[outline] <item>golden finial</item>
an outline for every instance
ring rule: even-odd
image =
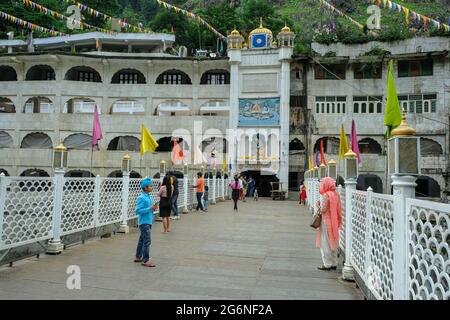
[[[264,27],[263,26],[263,22],[261,21],[263,21],[261,16],[260,19],[260,28]]]
[[[334,159],[330,159],[332,160],[329,160],[328,165],[331,166],[336,166],[336,163]]]
[[[344,157],[347,158],[356,158],[357,156],[357,154],[352,151],[354,150],[350,149],[349,150],[349,151],[344,154]]]
[[[56,148],[57,151],[66,151],[67,149],[62,142],[62,140],[60,143]]]
[[[400,125],[391,131],[391,135],[392,137],[397,136],[412,136],[416,134],[416,130],[408,125],[407,121],[406,120],[406,115],[404,109],[402,112],[402,120]]]

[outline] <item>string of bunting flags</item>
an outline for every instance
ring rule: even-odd
[[[104,19],[106,21],[113,19],[113,17],[101,12],[87,6],[75,0],[64,0],[68,3],[72,3],[78,7],[82,11],[86,12],[92,16],[96,17],[100,17]],[[133,25],[129,23],[122,19],[119,19],[119,25],[124,28],[131,29],[134,31],[139,32],[139,31],[150,32],[150,30],[146,29],[144,29],[142,24],[139,24],[139,26]]]
[[[181,13],[192,19],[196,20],[205,27],[215,34],[219,39],[224,40],[227,38],[214,28],[208,23],[200,16],[195,14],[191,12],[177,7],[160,0],[157,0],[158,4],[162,7],[169,10],[173,10],[177,13]]]
[[[360,23],[351,17],[344,13],[340,10],[335,7],[328,2],[324,0],[320,0],[320,4],[325,7],[332,12],[335,13],[341,17],[344,17],[348,19],[348,20],[359,28],[362,29],[364,29],[364,25]],[[368,32],[371,34],[375,34],[374,32],[370,31]]]
[[[25,5],[33,9],[33,10],[37,10],[45,14],[56,18],[62,20],[68,21],[72,23],[73,24],[79,23],[80,24],[82,28],[87,27],[89,29],[94,29],[101,32],[108,33],[113,33],[111,32],[113,31],[102,28],[97,27],[86,23],[72,18],[70,18],[60,13],[49,9],[30,0],[22,0],[24,4]]]
[[[29,22],[16,17],[8,14],[4,12],[0,11],[0,18],[1,18],[10,22],[17,25],[21,26],[30,30],[37,31],[44,33],[48,33],[52,35],[53,36],[64,36],[65,34],[61,32],[49,29]]]
[[[374,0],[375,4],[381,7],[381,5],[390,9],[404,14],[406,24],[408,24],[411,17],[415,21],[422,23],[426,26],[432,24],[435,28],[443,30],[450,33],[450,26],[444,23],[442,23],[436,20],[420,14],[416,12],[389,0]]]

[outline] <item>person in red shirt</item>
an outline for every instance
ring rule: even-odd
[[[196,210],[199,211],[199,209],[205,212],[205,210],[202,203],[202,198],[204,190],[205,182],[200,171],[197,174],[197,185],[196,185],[192,187],[196,188],[196,192],[197,202],[198,202]]]

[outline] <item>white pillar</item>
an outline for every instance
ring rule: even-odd
[[[99,213],[100,194],[101,190],[101,182],[102,180],[98,174],[95,179],[94,194],[94,211],[93,215],[94,227],[97,227],[99,223],[98,219]]]
[[[214,174],[212,181],[213,186],[212,191],[212,195],[211,204],[216,204],[216,198],[217,192],[216,188],[217,184],[216,181],[216,177]]]
[[[122,182],[123,180],[122,193],[122,222],[118,231],[120,233],[128,233],[129,231],[129,227],[127,222],[128,220],[128,209],[129,189],[130,173],[128,172],[123,172],[123,177]]]
[[[349,281],[354,281],[354,270],[351,264],[351,257],[352,235],[352,205],[351,201],[352,197],[352,193],[356,188],[357,181],[354,179],[349,179],[345,181],[345,259],[344,266],[342,272],[342,279]]]
[[[225,194],[226,190],[225,187],[226,187],[224,175],[221,176],[222,190],[222,201],[225,201]]]
[[[283,47],[279,49],[279,60],[281,63],[281,72],[280,95],[280,123],[281,127],[280,148],[280,161],[279,176],[280,180],[283,184],[285,191],[288,191],[289,173],[289,128],[290,106],[290,60],[293,53],[293,49],[289,47]]]
[[[183,178],[184,190],[183,188],[184,196],[184,200],[182,213],[186,214],[189,212],[188,207],[188,198],[189,186],[188,179],[189,179],[187,174],[185,174]]]
[[[401,176],[393,175],[391,178],[392,180],[394,203],[393,250],[393,296],[394,300],[404,300],[408,299],[408,290],[407,286],[408,270],[407,256],[408,250],[408,241],[407,237],[408,229],[408,222],[406,208],[406,198],[415,198],[416,177],[410,176]]]
[[[228,51],[230,67],[230,91],[229,98],[230,96],[229,128],[232,132],[228,135],[229,149],[229,160],[232,166],[233,170],[237,171],[237,143],[236,130],[238,125],[239,111],[239,94],[240,90],[239,77],[239,65],[241,62],[241,51],[234,49]]]
[[[53,232],[53,236],[51,240],[49,240],[46,252],[48,254],[57,254],[61,253],[64,247],[62,243],[60,238],[61,230],[61,223],[62,205],[63,195],[64,177],[65,169],[55,169],[54,183],[55,183],[54,191],[53,216],[53,226],[52,228]]]

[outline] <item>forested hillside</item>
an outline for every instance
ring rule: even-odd
[[[419,35],[450,35],[450,33],[439,30],[431,24],[425,25],[410,19],[407,25],[403,13],[386,8],[382,9],[381,31],[376,35],[371,35],[364,30],[359,29],[347,19],[334,14],[321,5],[319,0],[173,0],[166,0],[171,4],[198,14],[225,36],[235,27],[245,35],[259,25],[259,17],[264,17],[264,25],[277,33],[286,23],[297,33],[296,44],[296,52],[308,53],[311,40],[327,43],[339,41],[347,43],[359,43],[374,40],[386,41],[403,39]],[[78,0],[83,4],[114,17],[124,19],[128,22],[136,25],[140,24],[155,32],[175,32],[178,45],[186,45],[189,49],[202,48],[216,49],[217,37],[203,26],[181,14],[160,7],[155,0]],[[25,20],[44,27],[67,33],[75,33],[66,27],[65,22],[24,5],[23,0],[0,0],[0,10]],[[450,24],[450,0],[413,0],[401,1],[395,2],[418,13],[445,23]],[[373,4],[373,0],[329,0],[328,2],[363,25],[370,15],[366,12],[368,5]],[[63,0],[34,0],[34,2],[65,15],[71,1]],[[7,31],[14,31],[17,38],[25,38],[29,31],[4,20],[0,20],[0,38],[6,38]],[[83,12],[84,22],[108,29],[111,24],[102,19]],[[34,31],[34,37],[49,36]],[[90,30],[79,30],[75,32],[86,32]]]

